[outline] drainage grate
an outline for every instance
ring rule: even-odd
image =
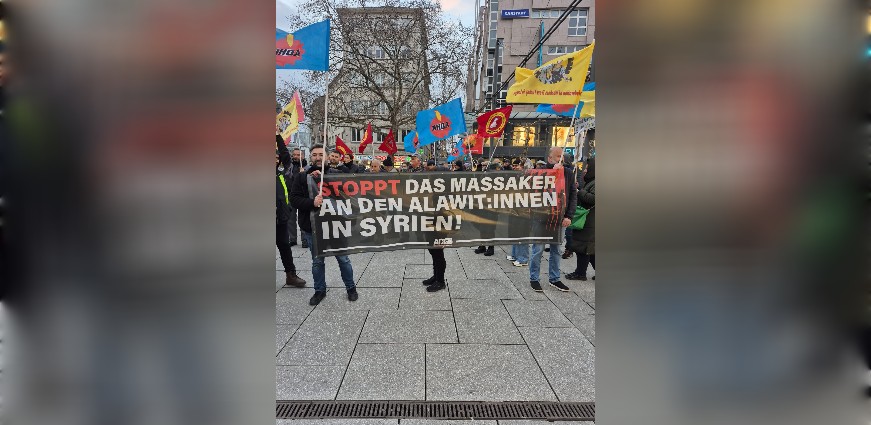
[[[595,417],[595,403],[523,402],[461,402],[387,401],[276,401],[276,419],[327,418],[416,418],[439,419],[492,419],[496,420],[527,419],[593,421]]]

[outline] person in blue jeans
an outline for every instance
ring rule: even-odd
[[[512,246],[510,256],[507,256],[507,260],[512,262],[515,267],[520,267],[527,266],[529,261],[529,244],[517,244]],[[511,170],[516,171],[525,171],[524,161],[520,158],[514,158],[511,162]],[[509,225],[511,225],[510,219],[509,217]]]
[[[513,266],[520,267],[527,266],[529,263],[529,244],[517,244],[512,246],[511,251],[511,255],[507,259],[512,262]]]
[[[323,201],[323,197],[319,194],[315,196],[318,192],[324,158],[324,149],[322,145],[316,143],[311,149],[311,156],[310,165],[305,172],[297,174],[294,179],[290,196],[290,202],[299,212],[298,223],[304,243],[310,247],[312,258],[312,273],[315,292],[308,304],[315,306],[319,304],[326,295],[325,264],[324,258],[315,258],[311,220],[311,212],[319,209]],[[340,255],[335,257],[339,265],[341,276],[346,288],[348,299],[355,302],[359,297],[356,288],[353,275],[353,270],[350,259],[347,255]],[[328,168],[327,173],[341,172],[334,168]]]
[[[571,172],[568,168],[563,167],[562,160],[563,153],[562,148],[554,147],[549,150],[547,159],[548,163],[544,168],[551,169],[559,169],[565,173],[565,181],[566,207],[564,211],[563,218],[561,225],[565,228],[569,226],[573,217],[576,206],[577,194],[573,183]],[[571,290],[560,281],[560,265],[561,255],[559,252],[560,243],[549,244],[549,265],[548,276],[550,285],[563,292]],[[540,274],[540,263],[545,244],[532,244],[532,256],[529,264],[530,268],[530,284],[533,289],[538,292],[542,292],[543,290],[539,282]]]

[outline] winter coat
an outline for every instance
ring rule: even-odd
[[[594,244],[595,238],[595,217],[596,213],[595,202],[595,179],[585,183],[578,193],[578,201],[581,206],[590,210],[586,218],[584,229],[572,231],[572,244],[570,248],[574,251],[581,254],[595,254]]]
[[[321,168],[311,166],[303,173],[299,173],[295,175],[290,190],[290,204],[299,211],[297,219],[298,226],[305,232],[312,233],[311,218],[311,212],[319,209],[314,206],[314,201],[315,193],[310,190],[310,186],[314,187],[316,192],[320,180],[311,176],[312,172]],[[343,173],[347,169],[343,164],[336,168],[327,168],[327,174]]]

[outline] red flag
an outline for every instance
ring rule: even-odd
[[[360,154],[364,153],[366,147],[373,142],[371,123],[367,124],[367,129],[365,134],[360,144],[358,150]]]
[[[477,134],[480,136],[485,138],[500,137],[502,134],[506,125],[512,109],[512,106],[502,107],[488,112],[477,117],[478,129]]]
[[[484,139],[477,134],[472,134],[467,136],[465,140],[466,144],[471,147],[470,153],[476,155],[482,155],[483,153]]]
[[[394,154],[398,150],[396,144],[394,133],[392,127],[388,134],[378,148],[380,150],[389,154],[390,155]]]
[[[336,149],[340,151],[343,155],[351,155],[353,159],[353,154],[350,148],[342,141],[338,135],[336,137]]]

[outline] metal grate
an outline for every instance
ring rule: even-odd
[[[396,401],[276,401],[276,419],[329,418],[415,418],[438,419],[493,419],[497,420],[524,419],[591,421],[595,420],[595,404],[584,402],[580,403],[536,402],[480,402]]]

